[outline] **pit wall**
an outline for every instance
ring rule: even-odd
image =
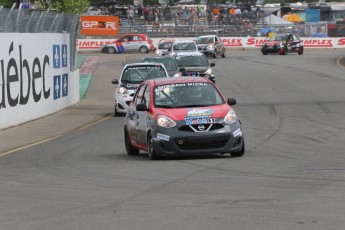
[[[0,45],[0,130],[10,127],[51,114],[79,102],[79,70],[70,72],[70,42],[69,34],[53,33],[2,33]]]
[[[302,37],[303,42],[305,48],[345,48],[345,37],[333,38],[318,38]],[[226,47],[241,48],[260,48],[265,40],[265,37],[221,37],[223,42]],[[85,51],[96,50],[100,51],[101,45],[114,41],[116,39],[77,39],[77,50],[80,51],[87,50]],[[195,37],[190,37],[186,38],[151,38],[156,48],[159,41],[166,39],[172,40],[195,40]]]

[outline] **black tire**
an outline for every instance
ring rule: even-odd
[[[117,52],[116,51],[114,47],[109,46],[108,48],[107,46],[107,51],[109,54],[113,54]]]
[[[263,48],[262,53],[263,55],[267,55],[268,54],[267,50],[264,50]]]
[[[303,47],[300,47],[298,53],[299,55],[303,55],[304,50]]]
[[[130,143],[130,138],[126,129],[124,132],[125,145],[127,154],[132,156],[133,155],[139,155],[139,150],[132,146],[131,141]]]
[[[146,46],[142,46],[139,48],[139,52],[142,53],[148,53],[149,51],[147,47]]]
[[[231,153],[231,157],[242,157],[244,155],[245,151],[245,144],[243,141],[242,149],[241,150],[237,152]]]
[[[216,58],[217,57],[215,52],[212,56],[214,58]]]
[[[158,158],[158,157],[154,149],[153,140],[152,136],[150,133],[148,136],[147,143],[148,149],[148,153],[150,160],[157,160]]]

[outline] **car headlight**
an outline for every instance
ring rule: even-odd
[[[234,123],[238,120],[237,117],[237,116],[234,110],[232,108],[227,114],[224,119],[224,122],[229,124],[233,124]]]
[[[122,94],[127,94],[128,92],[128,90],[124,87],[120,87],[117,89],[117,93]]]
[[[205,73],[205,74],[210,75],[212,75],[213,72],[211,68],[210,68],[206,70]]]
[[[157,50],[156,53],[158,55],[160,55],[162,52],[159,50]]]
[[[214,49],[214,45],[213,44],[209,44],[211,45],[207,46],[207,49],[210,50]]]
[[[158,115],[158,119],[157,122],[159,126],[166,128],[170,128],[176,126],[176,124],[173,120],[166,116],[162,115]]]
[[[180,72],[176,73],[172,76],[174,77],[178,77],[182,76],[182,73]]]

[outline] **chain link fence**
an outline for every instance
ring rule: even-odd
[[[204,35],[215,34],[219,35],[221,37],[257,37],[266,36],[268,29],[277,33],[293,33],[297,34],[302,37],[313,37],[317,33],[321,33],[327,35],[327,22],[321,22],[319,23],[308,23],[289,25],[258,24],[245,26],[241,25],[210,25],[206,24],[192,25],[183,25],[163,24],[158,26],[152,25],[145,25],[123,26],[120,27],[120,35],[131,33],[144,33],[151,37],[196,37]]]
[[[76,45],[76,40],[78,36],[78,29],[80,16],[76,15],[67,14],[63,13],[59,14],[55,12],[51,11],[34,11],[15,9],[9,9],[0,7],[0,33],[70,33],[70,67],[71,71],[77,70],[76,53],[77,48]]]

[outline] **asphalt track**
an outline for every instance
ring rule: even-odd
[[[209,59],[216,63],[217,85],[226,97],[235,97],[239,103],[234,107],[243,124],[247,150],[243,158],[232,158],[228,156],[186,157],[149,161],[145,153],[135,157],[125,155],[123,140],[123,117],[113,117],[113,86],[109,81],[119,74],[124,56],[127,62],[139,61],[143,54],[111,55],[89,53],[101,57],[85,99],[78,104],[53,115],[16,127],[0,131],[0,229],[151,229],[246,229],[279,230],[304,229],[321,230],[330,229],[345,230],[345,162],[344,151],[345,129],[345,71],[343,50],[307,50],[304,55],[272,55],[262,56],[257,50],[228,52],[227,58]]]

